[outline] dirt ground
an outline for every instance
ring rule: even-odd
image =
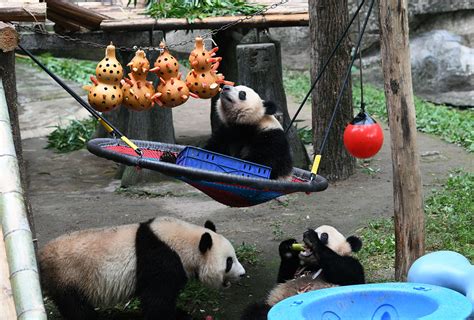
[[[21,117],[22,126],[28,125],[27,134],[28,138],[23,141],[24,155],[27,162],[30,198],[34,212],[38,243],[40,247],[49,240],[66,232],[87,228],[140,222],[156,216],[170,215],[201,225],[208,219],[214,221],[218,229],[236,245],[243,243],[255,244],[260,252],[258,266],[247,268],[248,277],[224,292],[221,313],[223,319],[230,320],[237,319],[244,306],[263,297],[275,282],[278,264],[277,248],[280,240],[289,237],[301,238],[302,232],[307,228],[329,223],[348,235],[367,224],[370,219],[391,216],[393,211],[391,165],[389,131],[385,129],[385,142],[382,150],[369,165],[376,173],[369,174],[368,169],[361,168],[348,180],[330,184],[326,191],[309,195],[302,193],[293,194],[251,208],[229,208],[214,201],[188,185],[177,181],[168,181],[158,184],[142,186],[137,191],[147,191],[146,196],[139,192],[134,195],[116,191],[121,182],[113,178],[118,164],[90,154],[86,149],[66,154],[58,154],[44,148],[46,144],[45,132],[38,129],[47,125],[40,112],[27,114],[31,91],[24,90],[20,82],[19,87],[20,100],[24,105]],[[474,157],[458,147],[428,135],[418,134],[418,142],[425,195],[445,179],[450,170],[463,167],[470,172],[474,169]],[[195,106],[184,106],[174,109],[174,124],[179,143],[205,139],[209,132],[209,105],[194,102]],[[77,114],[78,106],[69,101],[57,105],[49,101],[49,107],[56,108],[59,115],[65,109],[72,110],[67,114]],[[311,115],[307,106],[300,118],[307,121]],[[290,102],[290,115],[295,111],[295,103]]]

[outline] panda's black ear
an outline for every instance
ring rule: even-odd
[[[216,232],[216,228],[214,223],[212,221],[208,220],[207,220],[204,225],[204,227],[213,231],[214,232]]]
[[[351,245],[351,248],[353,252],[357,252],[361,249],[362,245],[362,241],[358,237],[354,236],[350,236],[347,238],[347,242]]]
[[[199,248],[200,252],[204,254],[206,252],[211,249],[212,245],[212,239],[211,235],[207,232],[205,232],[201,237],[199,244]]]
[[[274,114],[277,112],[277,105],[272,101],[264,101],[263,104],[265,108],[265,114],[273,115]]]

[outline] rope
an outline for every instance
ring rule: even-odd
[[[304,105],[309,97],[311,93],[322,76],[328,65],[330,61],[331,61],[337,50],[341,45],[342,42],[348,33],[349,30],[359,12],[364,4],[365,0],[362,0],[361,4],[357,8],[357,9],[343,32],[336,43],[336,44],[329,56],[324,63],[316,78],[312,84],[310,89],[304,98],[297,111],[291,120],[285,131],[287,133],[298,116]]]
[[[131,141],[116,128],[106,119],[104,118],[95,110],[79,96],[66,84],[38,60],[28,50],[24,48],[19,44],[18,47],[22,50],[39,66],[50,76],[64,89],[82,106],[103,125],[106,130],[112,135],[116,135],[136,152],[140,157],[142,154],[141,150]]]
[[[250,15],[246,15],[241,18],[205,33],[200,36],[204,39],[211,38],[219,32],[228,29],[245,21],[251,19],[255,16],[262,15],[269,10],[274,9],[288,2],[290,0],[281,0],[261,9]],[[34,27],[22,25],[16,23],[12,23],[16,28],[25,30],[48,36],[53,36],[62,39],[62,40],[80,43],[89,46],[97,48],[106,48],[108,44],[103,44],[84,40],[66,35],[60,35],[56,33],[51,33],[44,30],[40,30]],[[127,47],[121,46],[116,48],[117,50],[124,51],[135,51],[139,49],[146,51],[163,51],[164,48],[148,46],[140,47],[136,46],[132,47]],[[193,39],[178,42],[173,44],[167,45],[168,48],[173,48],[186,45],[196,41]],[[154,26],[153,24],[152,31]]]
[[[362,114],[363,113],[365,113],[364,93],[363,86],[363,73],[362,68],[363,70],[362,59],[362,51],[360,51],[359,54],[359,72],[360,90],[361,100],[360,105]],[[358,32],[360,36],[361,30],[361,26],[360,15],[358,15]],[[359,4],[359,0],[357,0],[357,4]]]
[[[363,35],[365,31],[372,10],[375,2],[375,0],[372,0],[369,7],[361,32],[359,33],[357,43],[355,49],[354,54],[351,59],[351,61],[347,69],[342,86],[339,92],[333,112],[329,123],[326,129],[324,137],[315,158],[311,172],[311,176],[314,180],[318,168],[322,153],[326,145],[330,130],[333,124],[336,114],[339,109],[344,91],[347,86],[348,81],[351,74],[351,70],[353,65],[355,61],[361,45]]]

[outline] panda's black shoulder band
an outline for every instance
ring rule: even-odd
[[[265,108],[265,114],[272,115],[276,113],[278,108],[276,104],[272,101],[264,101],[263,104]]]

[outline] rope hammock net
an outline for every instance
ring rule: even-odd
[[[311,181],[311,173],[297,168],[293,169],[291,180],[284,181],[233,175],[194,168],[161,161],[159,160],[165,152],[170,152],[177,156],[186,146],[145,141],[133,141],[141,150],[141,157],[129,146],[117,139],[104,138],[90,140],[87,146],[89,151],[95,155],[127,165],[158,171],[187,183],[198,189],[220,203],[233,207],[246,207],[256,205],[274,199],[283,195],[298,192],[316,192],[325,190],[328,185],[327,180],[318,175]]]
[[[255,177],[244,174],[237,175],[190,167],[164,161],[161,157],[165,154],[178,156],[187,146],[146,141],[131,141],[116,128],[105,118],[80,97],[60,79],[40,62],[27,50],[20,45],[19,46],[33,61],[49,75],[99,121],[113,138],[94,139],[88,142],[87,147],[90,152],[98,156],[127,165],[158,171],[185,182],[198,189],[220,203],[233,207],[246,207],[260,204],[284,195],[296,192],[304,192],[309,193],[323,191],[329,186],[327,180],[317,174],[320,159],[335,115],[340,106],[342,95],[348,83],[350,72],[360,48],[362,38],[372,9],[375,1],[372,0],[362,28],[359,33],[358,41],[341,87],[333,113],[324,138],[315,156],[311,172],[293,167],[290,180],[273,180]],[[293,123],[337,50],[348,33],[350,27],[359,13],[365,1],[362,0],[337,42],[330,55],[326,60],[286,130],[286,133]]]

